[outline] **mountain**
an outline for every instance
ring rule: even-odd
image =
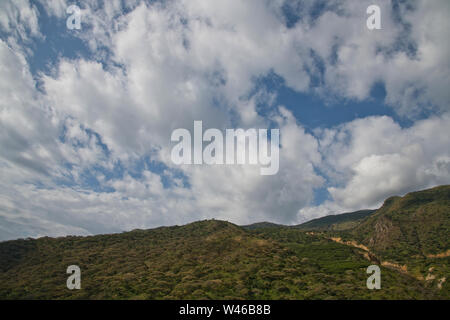
[[[301,230],[315,231],[334,230],[346,230],[355,227],[360,224],[362,220],[373,214],[377,210],[361,210],[359,211],[353,212],[334,215],[330,215],[312,220],[296,226],[294,227]]]
[[[409,193],[403,197],[392,197],[386,200],[381,208],[352,231],[353,235],[362,242],[379,253],[391,258],[402,256],[420,255],[425,256],[442,252],[448,249],[450,244],[450,238],[442,235],[449,235],[450,229],[450,186],[441,186],[435,188],[422,191]]]
[[[386,200],[382,207],[343,237],[343,239],[351,239],[365,246],[375,255],[381,259],[406,267],[410,273],[419,278],[433,277],[437,279],[444,279],[449,274],[450,238],[450,186],[440,186],[431,189],[410,193],[402,197],[392,197]]]
[[[443,279],[448,272],[449,257],[442,253],[448,250],[449,228],[449,185],[389,199],[380,209],[371,214],[367,212],[346,214],[342,217],[336,216],[312,225],[327,226],[319,231],[308,231],[298,228],[265,223],[241,227],[225,221],[205,220],[181,226],[163,227],[147,230],[135,230],[118,234],[77,237],[22,239],[0,243],[0,299],[450,299],[449,283]],[[370,290],[366,288],[367,266],[377,263],[381,268],[382,290]],[[66,268],[71,265],[78,265],[81,270],[81,290],[66,289]],[[351,229],[342,230],[331,226],[349,221],[355,224]]]
[[[359,211],[326,216],[308,221],[302,224],[291,226],[293,228],[306,231],[314,231],[337,230],[346,230],[351,229],[355,227],[360,224],[362,220],[374,213],[377,210],[359,210]],[[276,228],[285,227],[287,226],[268,222],[260,222],[242,226],[244,228],[250,230],[262,229],[267,228]]]
[[[249,225],[245,225],[241,227],[248,230],[264,229],[265,228],[275,228],[286,227],[283,225],[277,224],[269,222],[257,222],[259,223],[254,223]]]

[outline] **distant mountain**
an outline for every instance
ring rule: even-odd
[[[44,238],[0,242],[0,299],[450,299],[450,291],[446,277],[449,273],[449,216],[450,186],[445,186],[388,199],[377,212],[362,211],[318,219],[296,227],[283,226],[265,222],[242,227],[224,221],[214,220],[201,221],[182,226],[164,227],[148,230],[135,230],[118,234],[83,237]],[[382,290],[370,290],[366,288],[367,267],[373,263],[381,266]],[[66,286],[68,265],[78,265],[81,269],[81,290],[68,290]]]
[[[359,210],[359,211],[326,216],[308,221],[302,224],[291,226],[290,227],[306,231],[314,231],[337,230],[347,230],[355,227],[360,224],[362,220],[373,214],[377,210]],[[272,228],[287,227],[286,225],[282,225],[269,222],[260,222],[242,226],[242,227],[248,230],[252,230],[268,228]]]
[[[286,227],[283,225],[277,224],[269,222],[257,222],[259,223],[254,223],[249,225],[245,225],[241,227],[248,230],[262,229],[267,228],[275,228]]]
[[[377,210],[362,210],[353,212],[334,215],[330,215],[312,220],[296,226],[294,227],[301,230],[317,231],[332,230],[346,230],[355,227],[360,224],[362,220],[368,217],[373,214]]]

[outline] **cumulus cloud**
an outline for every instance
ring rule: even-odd
[[[0,151],[3,160],[10,165],[44,174],[48,172],[55,156],[57,157],[57,151],[51,147],[57,132],[54,119],[51,111],[45,108],[35,89],[35,84],[29,71],[25,59],[20,53],[16,53],[4,42],[0,39],[0,56],[2,75],[0,82],[0,93],[2,97],[0,104],[0,129],[1,133],[0,138],[2,147]]]
[[[8,35],[7,39],[10,44],[15,46],[15,50],[20,48],[18,41],[28,42],[31,37],[41,36],[38,23],[39,15],[37,7],[26,0],[19,0],[15,1],[2,1],[0,4],[0,32]]]
[[[446,184],[450,181],[450,138],[447,133],[450,126],[450,115],[446,114],[439,118],[435,117],[419,121],[409,128],[402,128],[389,117],[372,117],[356,120],[333,129],[325,129],[318,133],[321,152],[324,156],[323,169],[334,182],[335,186],[327,188],[332,199],[317,207],[307,207],[299,210],[299,221],[332,213],[356,210],[363,208],[378,208],[385,199],[393,195],[402,195],[409,192],[427,188],[437,185]]]
[[[450,182],[447,128],[449,124],[449,48],[445,33],[449,8],[448,1],[399,3],[379,0],[382,12],[382,30],[367,31],[365,10],[371,1],[338,1],[330,3],[311,1],[206,1],[188,0],[158,2],[118,1],[86,1],[82,3],[82,30],[70,34],[85,42],[90,51],[75,58],[60,57],[52,62],[50,73],[31,74],[27,60],[33,53],[32,39],[40,37],[39,20],[43,15],[28,1],[4,2],[0,20],[0,67],[2,74],[0,81],[0,150],[1,198],[0,217],[3,239],[24,236],[100,233],[187,222],[212,217],[243,223],[266,220],[284,223],[293,223],[329,213],[377,206],[386,196]],[[256,166],[175,166],[170,160],[170,134],[176,128],[192,128],[194,120],[202,120],[205,128],[261,128],[275,126],[281,131],[280,170],[276,176],[261,176]],[[258,87],[257,79],[276,73],[291,90],[317,96],[327,103],[369,99],[373,86],[382,83],[387,91],[385,100],[399,115],[414,120],[412,127],[404,128],[387,116],[358,119],[333,128],[320,128],[308,132],[288,108],[274,104],[276,95]],[[64,21],[68,4],[65,0],[40,1],[46,15]],[[318,206],[313,206],[315,189],[328,187],[331,199]],[[263,104],[269,111],[266,115],[259,114],[257,106]],[[425,114],[434,114],[426,120],[416,120]]]

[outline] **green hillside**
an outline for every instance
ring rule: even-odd
[[[448,277],[449,272],[450,238],[450,186],[442,186],[422,191],[409,193],[403,197],[392,197],[386,200],[382,207],[349,233],[344,235],[343,239],[352,239],[366,246],[379,258],[401,265],[406,265],[409,271],[419,278],[433,277],[440,279]],[[448,282],[444,285],[448,287]]]
[[[410,193],[402,197],[390,197],[379,210],[351,232],[356,238],[379,253],[391,258],[407,256],[436,254],[448,250],[450,243],[450,238],[442,235],[450,235],[450,186],[441,186],[432,189]]]
[[[357,226],[364,219],[373,214],[377,210],[362,210],[354,212],[346,213],[335,215],[330,215],[320,218],[314,219],[294,227],[303,230],[308,230],[312,231],[316,230],[345,230],[350,229]]]
[[[241,227],[248,230],[264,229],[265,228],[275,228],[286,227],[283,225],[277,224],[269,222],[257,222],[259,223],[254,223],[249,225],[245,225]]]
[[[384,206],[367,218],[355,219],[362,222],[351,230],[339,231],[335,229],[311,232],[296,228],[265,223],[250,227],[240,227],[224,221],[212,220],[201,221],[182,226],[164,227],[148,230],[135,230],[118,234],[83,237],[43,238],[0,242],[0,299],[450,299],[448,282],[442,279],[448,272],[448,257],[430,256],[448,250],[449,222],[449,187],[446,186],[387,200]],[[372,264],[380,264],[382,272],[382,289],[369,291],[366,286],[366,268]],[[66,267],[74,264],[81,268],[81,290],[66,289]],[[386,262],[408,264],[408,271],[402,271]],[[359,243],[368,247],[358,247]]]

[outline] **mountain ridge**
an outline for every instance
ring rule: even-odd
[[[388,198],[383,206],[375,212],[350,213],[322,220],[317,230],[303,230],[295,226],[286,226],[265,222],[243,227],[223,220],[203,220],[180,226],[161,227],[147,230],[136,229],[128,232],[84,237],[70,236],[66,237],[10,240],[0,243],[0,299],[450,299],[450,291],[446,276],[449,272],[449,256],[443,253],[448,253],[450,186],[442,186],[399,197]],[[379,264],[382,274],[382,290],[368,290],[366,286],[366,268],[371,264]],[[66,268],[70,265],[78,265],[82,271],[82,289],[71,291],[65,287],[67,277]],[[348,228],[332,227],[349,221],[355,225]]]

